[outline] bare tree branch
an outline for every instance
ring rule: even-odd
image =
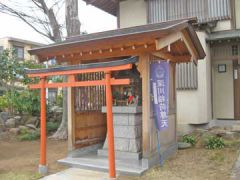
[[[62,40],[62,25],[60,25],[58,21],[54,12],[53,8],[56,7],[57,11],[59,11],[58,7],[58,3],[62,3],[63,0],[55,0],[53,4],[52,4],[49,9],[45,1],[46,0],[30,0],[32,6],[29,6],[21,5],[21,3],[12,1],[10,0],[9,3],[5,2],[0,2],[0,12],[3,13],[16,17],[20,19],[28,25],[34,30],[38,33],[48,38],[53,41],[57,42]],[[22,9],[26,10],[27,11],[23,11]]]

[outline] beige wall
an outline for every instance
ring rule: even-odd
[[[125,1],[121,1],[120,4],[119,16],[120,18],[120,28],[142,25],[147,24],[147,8],[145,0],[129,0]]]
[[[213,87],[213,115],[216,120],[216,118],[229,119],[233,119],[234,117],[234,91],[233,70],[233,66],[232,61],[228,60],[224,61],[214,61],[212,65],[212,69]],[[218,64],[226,64],[226,72],[224,73],[219,73],[218,70]]]
[[[24,43],[15,41],[9,41],[9,39],[7,38],[3,38],[1,39],[0,40],[0,46],[3,46],[5,50],[6,49],[10,49],[14,47],[15,46],[25,47],[24,48],[24,59],[27,60],[31,60],[36,61],[37,59],[37,57],[35,56],[31,56],[28,52],[28,50],[33,49],[31,48],[35,47],[35,45],[29,44]]]
[[[236,21],[236,28],[239,29],[240,29],[240,0],[235,0],[235,11],[236,15],[235,13]]]
[[[222,21],[218,21],[215,28],[212,29],[213,32],[219,31],[230,30],[231,28],[231,21],[229,20],[226,20]]]
[[[198,63],[198,89],[196,90],[191,90],[177,91],[177,118],[178,124],[199,124],[208,123],[212,118],[211,92],[211,65],[209,48],[205,40],[207,36],[208,35],[204,32],[197,32],[198,36],[205,51],[206,55],[205,59],[203,60],[199,60]]]

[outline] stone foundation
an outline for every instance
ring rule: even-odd
[[[126,157],[132,159],[139,159],[141,158],[142,144],[141,140],[142,134],[142,111],[141,107],[121,106],[115,106],[117,107],[113,107],[113,111],[114,131],[115,153],[117,159],[125,159]],[[98,150],[98,155],[103,156],[107,156],[108,143],[106,138],[105,142],[104,143],[103,149]],[[106,113],[106,107],[103,107],[102,110],[103,113]]]

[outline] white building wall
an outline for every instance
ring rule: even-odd
[[[197,32],[199,38],[206,54],[206,55],[205,59],[201,60],[198,61],[198,86],[197,90],[182,90],[177,91],[177,113],[178,129],[182,131],[183,131],[187,130],[188,126],[186,125],[191,124],[204,124],[209,122],[212,118],[212,114],[211,93],[211,68],[210,51],[209,47],[206,43],[207,34],[204,32]]]
[[[214,97],[212,97],[212,81],[215,81],[212,78],[212,66],[210,54],[210,48],[206,41],[208,34],[203,31],[197,32],[198,36],[205,51],[206,55],[205,59],[198,61],[198,90],[181,90],[177,91],[177,114],[178,130],[182,131],[189,130],[190,126],[188,125],[197,125],[206,124],[210,122],[213,118],[213,103],[212,101]],[[122,28],[134,26],[147,24],[147,6],[145,0],[130,0],[126,1],[120,1],[120,28]],[[227,30],[231,29],[231,22],[228,20],[224,21],[219,21],[213,31],[220,31]],[[225,96],[233,100],[233,96],[231,93]],[[224,117],[232,117],[232,111]],[[229,106],[229,109],[232,109],[232,106]]]
[[[130,27],[135,26],[147,24],[147,8],[146,1],[144,0],[129,0],[127,1],[120,1],[119,15],[120,19],[120,28]]]
[[[234,90],[233,69],[233,62],[230,60],[224,60],[222,61],[213,61],[212,65],[213,93],[213,115],[214,119],[234,119]],[[226,64],[226,72],[221,72],[223,73],[218,72],[218,65],[221,64]]]
[[[240,0],[235,0],[235,9],[236,15],[235,13],[236,21],[236,28],[239,29],[240,29]]]

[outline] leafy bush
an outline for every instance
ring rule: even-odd
[[[47,129],[47,133],[49,133],[57,130],[59,126],[59,123],[57,122],[47,122],[46,127]]]
[[[191,144],[193,147],[196,143],[196,137],[191,135],[184,135],[183,138],[183,142]]]
[[[7,108],[8,108],[8,102],[6,97],[4,96],[0,96],[0,110],[2,110],[2,111]]]
[[[221,137],[209,136],[206,141],[206,143],[205,147],[208,149],[220,149],[225,147],[225,143],[223,139]]]
[[[26,113],[33,115],[39,115],[40,107],[40,102],[39,91],[24,90],[20,91],[15,90],[11,92],[7,92],[7,93],[0,97],[0,109],[3,108],[8,108],[12,107],[13,108],[15,112],[17,112],[21,114],[25,112]]]
[[[20,134],[18,137],[19,140],[22,141],[32,141],[40,138],[40,134],[39,130],[35,130],[37,131],[28,132],[30,131],[21,132],[24,134]]]

